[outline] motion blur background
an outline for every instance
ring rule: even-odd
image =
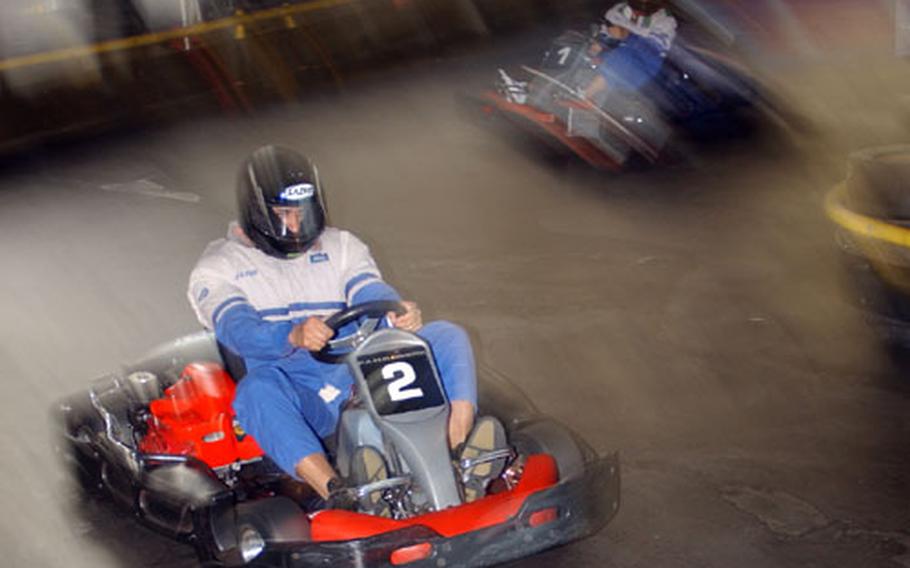
[[[488,49],[543,28],[586,27],[609,3],[592,0],[374,0],[326,0],[310,2],[284,2],[272,0],[9,0],[0,7],[2,150],[20,149],[37,141],[62,139],[69,132],[83,133],[92,127],[181,120],[202,110],[241,114],[279,102],[295,102],[318,92],[343,92],[354,77],[416,61],[444,57],[468,48]],[[910,41],[902,34],[903,4],[894,0],[822,0],[703,1],[683,0],[677,4],[713,23],[717,32],[741,55],[765,60],[765,70],[776,75],[800,65],[800,78],[808,63],[814,72],[831,63],[868,65],[868,57],[894,57],[910,50]],[[869,81],[841,66],[824,90]],[[850,96],[831,92],[830,100]]]
[[[553,37],[568,28],[584,29],[609,6],[608,0],[4,0],[0,6],[0,359],[4,391],[0,405],[0,547],[3,566],[193,566],[193,550],[138,526],[126,514],[76,495],[52,453],[52,402],[160,343],[199,328],[184,299],[187,275],[207,242],[222,235],[234,214],[233,183],[238,162],[260,143],[283,143],[313,156],[327,181],[332,222],[356,232],[370,244],[388,279],[433,317],[452,319],[469,329],[480,359],[512,379],[545,411],[579,431],[601,451],[619,450],[624,464],[623,504],[616,521],[594,538],[517,563],[522,566],[857,566],[910,567],[910,393],[903,355],[867,326],[858,293],[845,281],[833,225],[824,217],[823,198],[847,173],[847,156],[857,149],[910,141],[910,6],[899,0],[679,0],[679,9],[703,18],[703,34],[750,66],[785,105],[793,122],[770,134],[720,140],[679,164],[608,175],[539,147],[518,132],[489,130],[461,111],[457,96],[491,87],[498,67],[535,62]]]

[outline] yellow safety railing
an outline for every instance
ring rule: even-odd
[[[905,227],[854,212],[846,208],[841,201],[844,187],[842,183],[829,193],[825,200],[825,209],[828,217],[838,225],[855,235],[888,243],[901,247],[910,248],[910,229]]]
[[[256,22],[275,19],[283,19],[285,23],[294,22],[293,15],[317,11],[354,3],[359,0],[314,0],[305,4],[287,5],[246,14],[241,12],[233,16],[169,30],[103,42],[91,45],[77,46],[0,60],[0,71],[3,71],[68,60],[98,54],[125,50],[163,43],[176,39],[233,28],[236,37],[241,40],[245,34],[244,26]]]

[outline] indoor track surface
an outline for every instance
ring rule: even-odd
[[[185,299],[187,276],[206,243],[224,235],[234,214],[233,185],[238,163],[259,144],[280,143],[305,151],[316,160],[327,186],[331,220],[369,243],[388,281],[423,307],[425,318],[450,318],[469,329],[479,360],[511,378],[542,410],[576,429],[600,451],[620,451],[623,480],[620,513],[606,529],[589,539],[512,564],[517,567],[594,566],[629,568],[910,567],[910,378],[852,307],[822,203],[825,193],[844,176],[847,152],[871,144],[907,142],[900,84],[855,91],[842,78],[857,73],[905,77],[905,63],[883,58],[793,69],[796,101],[817,125],[811,136],[782,133],[718,144],[672,166],[608,176],[554,156],[513,132],[487,128],[459,110],[453,93],[492,81],[498,61],[493,53],[477,52],[445,61],[429,61],[349,82],[346,90],[237,120],[199,119],[164,128],[131,131],[14,160],[0,172],[0,348],[4,391],[0,405],[0,504],[0,565],[11,567],[194,567],[193,550],[144,528],[108,505],[79,498],[53,457],[49,412],[54,401],[172,337],[200,329]]]

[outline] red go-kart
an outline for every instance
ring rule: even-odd
[[[323,357],[348,364],[355,378],[355,402],[344,409],[336,433],[326,449],[341,474],[349,477],[352,457],[361,445],[379,449],[389,467],[389,477],[356,487],[357,496],[384,500],[386,517],[351,510],[307,510],[313,500],[301,495],[301,485],[276,468],[252,438],[239,428],[230,407],[236,383],[228,370],[234,363],[208,332],[186,336],[156,349],[141,361],[94,382],[85,392],[69,397],[55,408],[63,432],[59,448],[84,488],[129,506],[143,522],[193,544],[203,564],[213,566],[486,566],[529,555],[595,533],[614,517],[619,505],[619,466],[616,454],[601,457],[567,428],[542,416],[507,381],[487,368],[479,369],[480,413],[498,417],[507,429],[508,446],[458,463],[450,457],[445,431],[449,408],[429,346],[415,334],[376,325],[387,311],[401,309],[397,303],[375,302],[347,309],[326,321],[337,331],[355,326],[357,332],[333,341]],[[480,498],[465,503],[463,487],[468,470],[494,460],[507,463],[499,477],[491,481]]]

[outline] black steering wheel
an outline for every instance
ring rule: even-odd
[[[370,335],[375,331],[379,323],[390,311],[400,315],[406,314],[406,308],[399,301],[381,300],[351,306],[334,314],[324,322],[336,334],[345,326],[358,320],[364,320],[356,331],[343,337],[336,337],[329,341],[322,350],[312,353],[313,357],[320,362],[332,364],[339,364],[358,346]]]

